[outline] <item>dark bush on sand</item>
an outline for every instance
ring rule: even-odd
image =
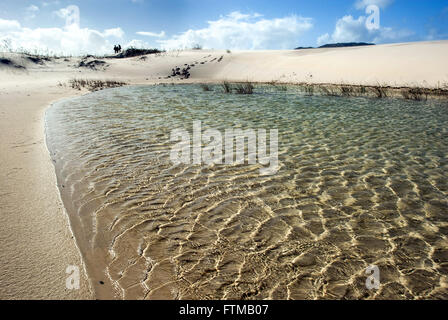
[[[164,52],[158,49],[140,49],[131,47],[125,50],[119,54],[111,57],[112,58],[126,58],[139,56],[151,54],[158,54]]]
[[[106,68],[106,62],[101,60],[93,60],[88,62],[85,60],[81,60],[79,64],[78,63],[78,67],[82,67],[87,68],[94,70],[102,69]]]
[[[9,59],[5,58],[0,58],[0,66],[4,66],[11,67],[18,69],[25,69],[25,67],[21,65],[16,64],[15,62]]]
[[[113,80],[106,80],[84,79],[71,79],[69,82],[69,86],[74,89],[80,90],[84,88],[90,91],[97,91],[110,88],[114,88],[123,86],[128,84],[125,82]],[[59,84],[62,85],[63,87],[63,84]]]

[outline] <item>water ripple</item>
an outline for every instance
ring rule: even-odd
[[[259,91],[251,96],[228,95],[217,92],[202,92],[198,85],[127,87],[108,90],[55,104],[47,113],[47,139],[56,167],[61,193],[98,298],[153,299],[283,299],[448,298],[448,107],[439,103],[353,98],[306,97],[294,92]],[[170,133],[173,128],[191,129],[193,120],[201,120],[203,128],[224,128],[278,129],[280,171],[274,176],[259,176],[259,165],[172,166],[169,160]],[[377,265],[381,273],[381,288],[371,292],[365,288],[365,269],[372,264]]]

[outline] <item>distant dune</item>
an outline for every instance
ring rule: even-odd
[[[376,45],[372,43],[356,42],[349,42],[347,43],[341,43],[327,44],[317,47],[320,48],[335,48],[348,47],[367,46]],[[298,47],[294,49],[296,50],[305,49],[316,49],[313,47]]]

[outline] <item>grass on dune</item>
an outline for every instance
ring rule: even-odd
[[[78,90],[82,90],[84,88],[90,91],[97,91],[109,88],[114,88],[123,86],[128,84],[125,82],[112,80],[108,80],[86,79],[72,79],[70,80],[69,81],[69,86],[74,89]],[[64,86],[61,83],[60,86]]]
[[[223,87],[223,92],[228,94],[232,93],[241,94],[253,94],[254,92],[254,86],[251,82],[247,81],[248,82],[238,83],[232,84],[226,81],[224,81],[221,85],[222,89]]]
[[[298,85],[300,86],[306,95],[311,96],[315,95],[351,97],[369,97],[378,98],[399,97],[408,100],[421,101],[425,101],[431,98],[439,98],[444,99],[448,98],[448,86],[445,84],[436,88],[403,87],[391,87],[393,86],[379,84],[375,85],[358,85],[336,84],[312,84],[302,83]]]
[[[301,83],[297,84],[289,84],[297,86],[306,96],[319,95],[337,97],[357,97],[386,98],[402,98],[408,100],[421,101],[425,101],[431,98],[442,99],[448,99],[448,84],[440,85],[436,88],[402,87],[393,87],[385,84],[369,85],[333,84],[320,84]],[[220,85],[223,93],[230,94],[254,94],[255,84],[248,81],[232,83],[224,80]],[[287,85],[273,81],[265,84],[272,87],[277,91],[288,91]],[[201,88],[205,91],[214,91],[212,86],[208,84],[201,84]]]

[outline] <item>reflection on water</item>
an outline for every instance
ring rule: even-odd
[[[47,139],[57,170],[59,187],[98,298],[195,299],[281,299],[448,298],[448,107],[442,104],[383,99],[308,97],[292,92],[267,91],[245,96],[202,91],[198,85],[129,87],[103,91],[56,104],[47,112]],[[279,129],[279,172],[272,176],[260,176],[258,165],[173,166],[170,161],[170,131],[175,128],[191,130],[193,120],[201,120],[203,129],[214,128],[222,131],[226,128]],[[371,265],[377,265],[382,273],[380,290],[367,290],[365,269]]]

